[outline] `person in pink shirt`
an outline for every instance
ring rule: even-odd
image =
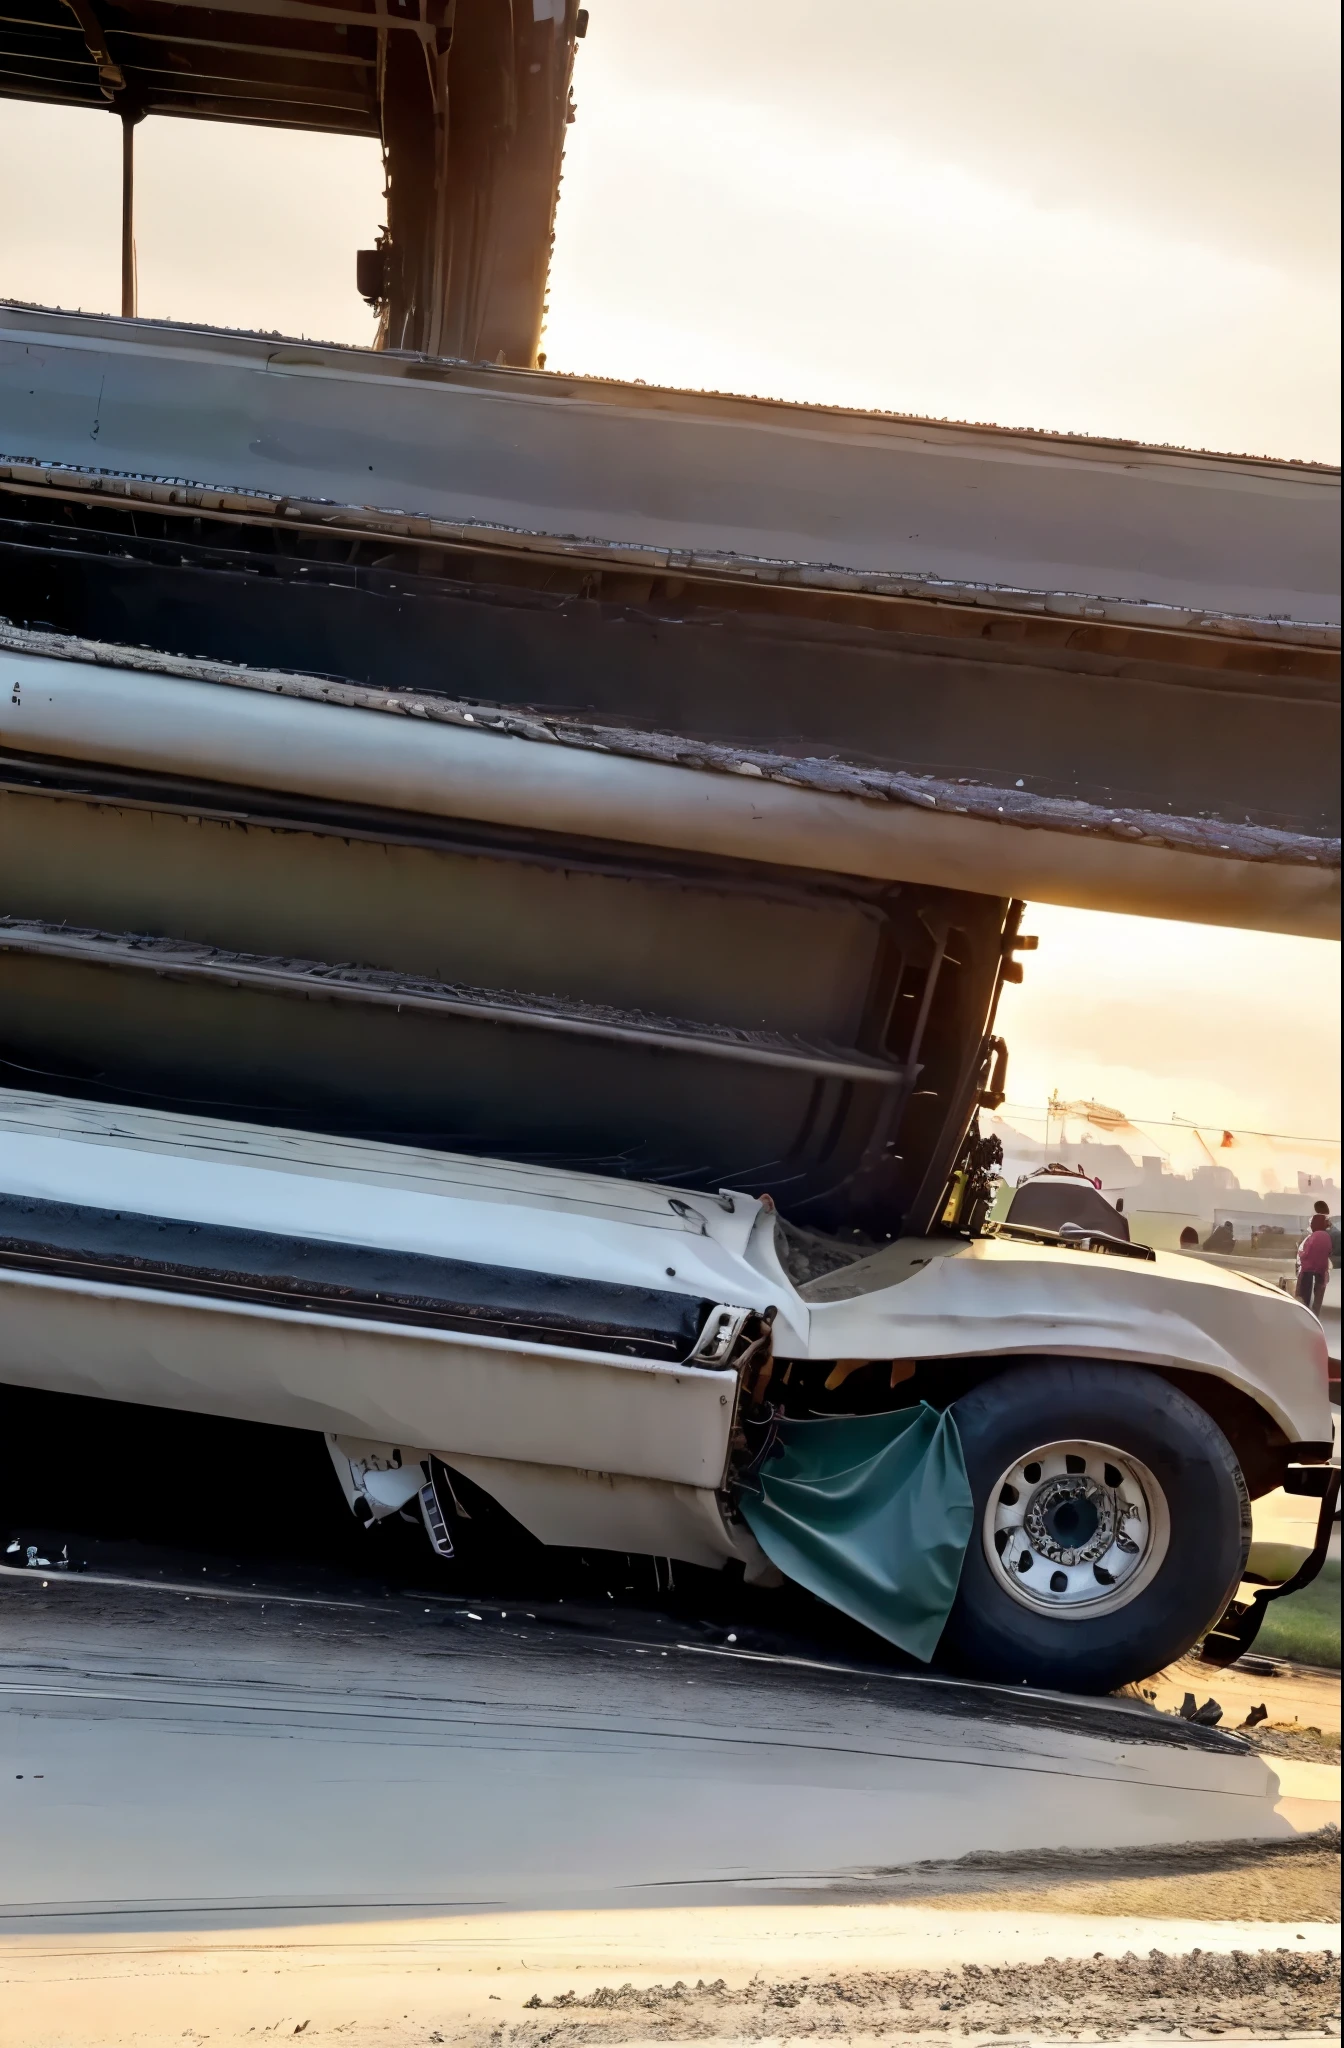
[[[1331,1263],[1331,1242],[1328,1216],[1313,1214],[1309,1233],[1298,1248],[1296,1298],[1318,1315],[1322,1304]]]

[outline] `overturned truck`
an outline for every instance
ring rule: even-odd
[[[1337,930],[1338,476],[1319,468],[589,382],[520,369],[8,307],[0,325],[0,1378],[324,1432],[350,1505],[366,1522],[413,1511],[446,1557],[462,1478],[546,1542],[642,1552],[798,1581],[911,1652],[988,1676],[1103,1689],[1158,1669],[1203,1636],[1228,1655],[1251,1639],[1268,1593],[1245,1582],[1250,1499],[1285,1484],[1334,1504],[1325,1338],[1308,1310],[1261,1284],[1084,1227],[1036,1231],[986,1222],[995,1158],[976,1115],[1004,1098],[998,993],[1022,973],[1024,900],[1041,900],[1321,935]]]

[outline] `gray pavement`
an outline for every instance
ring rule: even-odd
[[[397,1599],[328,1603],[225,1597],[9,1572],[0,1577],[0,1926],[9,1931],[247,1926],[334,1915],[882,1896],[884,1868],[981,1850],[1115,1846],[1286,1834],[1273,1764],[1219,1731],[1194,1730],[1135,1703],[1072,1701],[839,1664],[740,1653],[731,1642],[688,1641],[673,1617]]]

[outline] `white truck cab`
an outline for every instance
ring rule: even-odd
[[[1324,1337],[1313,1316],[1278,1291],[1179,1257],[1094,1250],[1087,1239],[945,1235],[902,1238],[855,1258],[836,1242],[831,1270],[808,1281],[773,1203],[740,1193],[692,1194],[638,1182],[8,1090],[0,1096],[0,1374],[10,1382],[323,1432],[352,1509],[372,1522],[418,1499],[434,1546],[451,1554],[452,1474],[472,1481],[542,1542],[644,1552],[769,1578],[774,1568],[742,1506],[770,1422],[939,1409],[957,1422],[977,1516],[948,1637],[972,1669],[1078,1686],[1144,1675],[1193,1642],[1226,1606],[1244,1570],[1248,1496],[1331,1454]]]

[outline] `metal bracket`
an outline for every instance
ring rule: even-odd
[[[441,1559],[450,1560],[454,1555],[454,1548],[445,1512],[438,1495],[431,1462],[429,1480],[419,1489],[418,1498],[423,1523],[432,1548]]]
[[[89,0],[65,0],[65,4],[77,20],[87,48],[97,68],[100,86],[110,102],[116,95],[127,91],[127,78],[111,52],[103,25]]]
[[[746,1308],[725,1304],[712,1309],[689,1358],[697,1364],[708,1366],[724,1365],[730,1362],[747,1320],[756,1312]]]
[[[1222,1616],[1207,1633],[1201,1652],[1202,1661],[1223,1669],[1252,1647],[1270,1602],[1291,1595],[1316,1580],[1327,1557],[1340,1495],[1341,1473],[1338,1464],[1330,1469],[1322,1499],[1313,1550],[1295,1575],[1281,1585],[1258,1588],[1249,1602],[1241,1597],[1240,1589]]]

